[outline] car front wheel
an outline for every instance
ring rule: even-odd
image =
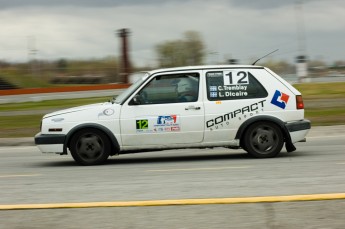
[[[284,142],[284,137],[282,132],[280,128],[276,124],[267,122],[260,122],[252,124],[245,133],[243,138],[244,142],[245,150],[252,156],[258,158],[267,158],[274,157],[279,154],[283,146]]]
[[[81,130],[74,134],[70,142],[70,151],[72,156],[77,163],[83,165],[93,165],[102,164],[106,161],[110,154],[111,146],[109,139],[104,133],[96,129],[90,129],[85,129]]]

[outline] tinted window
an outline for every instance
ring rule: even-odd
[[[184,74],[159,75],[155,77],[138,93],[141,100],[140,104],[158,104],[171,103],[190,102],[194,102],[198,100],[199,82],[199,73],[182,73]]]
[[[226,100],[242,99],[261,98],[266,97],[268,94],[264,87],[261,85],[250,71],[245,69],[233,69],[229,70],[219,71],[206,72],[207,90],[207,96],[209,101]]]

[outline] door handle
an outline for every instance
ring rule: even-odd
[[[202,108],[200,107],[193,106],[189,106],[184,109],[186,110],[199,110]]]

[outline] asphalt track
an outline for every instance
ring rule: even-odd
[[[194,198],[166,199],[135,201],[127,201],[81,202],[76,202],[37,204],[4,204],[0,205],[0,210],[8,210],[49,209],[72,208],[92,208],[115,207],[134,207],[157,206],[195,205],[231,204],[252,203],[263,203],[286,202],[311,201],[334,200],[345,199],[345,193],[341,192],[337,193],[329,193],[294,195],[284,195],[262,196],[226,198]],[[313,139],[312,143],[321,139],[327,143],[327,138],[332,139],[334,137],[340,140],[345,138],[345,126],[331,126],[327,127],[314,127],[308,135],[309,139]],[[152,169],[149,171],[158,173],[171,172],[194,172],[211,170],[220,171],[223,169],[229,169],[230,167],[214,167],[176,169],[171,169],[162,170]],[[24,174],[14,173],[14,175],[0,175],[0,178],[21,177],[31,177],[36,175],[34,174]],[[20,139],[11,139],[14,146],[16,142],[20,145],[24,142],[27,145],[32,145],[32,138],[26,138],[27,141]],[[0,146],[4,146],[0,140]],[[340,161],[338,164],[345,163]],[[236,167],[233,166],[230,168],[234,169]],[[337,142],[338,145],[342,143]]]
[[[151,152],[133,155],[125,155],[110,159],[106,165],[87,167],[77,166],[70,156],[49,155],[41,154],[36,147],[24,145],[31,143],[12,138],[12,144],[25,144],[21,146],[0,146],[0,201],[1,205],[0,216],[0,229],[64,228],[76,229],[83,228],[126,229],[137,228],[160,229],[164,228],[213,229],[233,228],[282,229],[298,228],[315,229],[324,228],[341,229],[345,228],[345,186],[344,182],[345,156],[345,126],[333,126],[331,127],[314,127],[308,136],[306,143],[297,143],[297,152],[291,153],[282,152],[277,158],[260,160],[248,158],[241,150],[215,149]]]

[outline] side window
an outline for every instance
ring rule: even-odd
[[[173,103],[190,102],[194,102],[198,100],[199,84],[199,73],[180,73],[182,74],[159,75],[155,77],[138,93],[138,97],[140,101],[139,104],[160,104]]]
[[[268,94],[265,89],[248,69],[230,69],[230,70],[206,72],[207,94],[208,100],[212,101],[223,100],[248,99],[257,98],[262,98],[267,96]]]

